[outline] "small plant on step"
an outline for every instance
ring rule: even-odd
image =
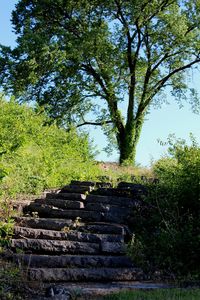
[[[60,230],[65,233],[71,232],[70,231],[70,227],[69,226],[65,226]]]
[[[70,291],[71,299],[71,300],[75,300],[79,299],[82,295],[82,291],[81,288],[78,288],[74,289]]]
[[[38,218],[39,216],[37,211],[33,212],[32,213],[32,217],[34,218]]]
[[[73,224],[73,228],[78,228],[76,227],[80,226],[81,218],[80,217],[76,217],[76,218]]]

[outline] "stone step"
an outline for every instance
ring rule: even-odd
[[[97,182],[89,181],[82,181],[72,180],[70,184],[70,186],[86,186],[84,187],[88,186],[91,187],[95,187],[96,183]]]
[[[69,219],[43,218],[25,217],[15,217],[15,222],[18,226],[22,226],[32,228],[38,228],[50,230],[57,230],[59,231],[69,227],[73,226],[74,223],[75,222]],[[80,225],[83,226],[84,224]]]
[[[46,282],[63,282],[67,281],[72,282],[84,282],[88,281],[95,282],[120,281],[124,281],[141,280],[143,277],[143,273],[140,269],[136,268],[87,268],[89,269],[83,268],[76,268],[72,269],[68,268],[30,268],[28,271],[28,276],[30,280],[34,280]]]
[[[59,198],[54,199],[48,198],[50,199],[46,198],[48,199],[36,199],[35,202],[36,203],[42,204],[51,205],[56,207],[66,209],[64,208],[79,209],[83,209],[84,207],[84,203],[80,201],[73,200],[57,199]]]
[[[69,200],[84,201],[86,199],[86,195],[81,193],[80,194],[78,193],[64,193],[60,192],[58,193],[46,193],[46,198],[49,199],[62,199]]]
[[[98,188],[97,190],[93,191],[93,194],[107,196],[111,196],[124,197],[131,198],[137,200],[138,198],[141,194],[137,189],[115,188]]]
[[[75,223],[77,222],[70,219],[66,219],[46,218],[22,217],[15,217],[15,222],[18,226],[22,227],[37,228],[43,229],[52,230],[62,231],[70,229],[77,229],[78,227],[78,231],[84,232],[88,233],[88,232],[92,233],[103,234],[114,234],[125,235],[127,226],[118,224],[112,224],[104,222],[90,222],[86,224],[82,222]]]
[[[121,242],[121,244],[124,240],[123,235],[109,234],[100,234],[88,233],[80,232],[76,230],[70,230],[70,228],[65,228],[65,230],[61,231],[48,230],[42,229],[38,229],[25,227],[15,226],[14,229],[14,238],[24,238],[39,239],[58,240],[62,240],[77,241],[97,243],[102,241],[113,242]]]
[[[94,222],[96,223],[91,223],[80,225],[78,226],[78,230],[80,231],[87,232],[96,233],[103,234],[101,233],[108,234],[114,234],[125,235],[126,231],[126,226],[118,224],[112,224],[104,222]]]
[[[34,253],[50,253],[55,254],[59,253],[80,254],[98,254],[102,253],[109,254],[111,253],[115,255],[116,254],[120,255],[125,253],[125,244],[120,242],[111,242],[103,241],[96,243],[81,242],[75,241],[58,240],[36,239],[23,238],[19,239],[11,239],[10,247],[14,250],[20,249],[26,253],[27,251],[31,251]]]
[[[25,252],[25,253],[29,252],[44,254],[50,253],[53,254],[63,253],[76,254],[100,254],[100,243],[90,243],[73,241],[59,240],[53,240],[22,239],[11,239],[10,247],[14,250],[19,249]]]
[[[46,204],[33,203],[26,207],[24,211],[27,213],[37,213],[39,217],[61,218],[72,219],[81,218],[81,220],[88,221],[101,221],[102,217],[102,213],[97,211],[88,211],[81,209],[83,210],[66,210],[54,207],[55,206],[45,205]]]
[[[158,289],[164,289],[174,288],[174,285],[168,283],[145,281],[120,281],[116,282],[115,280],[111,282],[73,282],[57,283],[56,285],[45,283],[44,284],[46,287],[46,297],[41,299],[36,300],[49,300],[52,295],[58,295],[57,299],[62,300],[60,299],[67,300],[66,295],[70,294],[71,296],[76,295],[78,290],[81,297],[81,299],[104,299],[104,296],[108,296],[110,294],[123,292],[138,291],[138,290],[147,291]],[[117,299],[117,297],[112,297],[111,295],[110,299]],[[59,295],[64,295],[61,299]],[[57,298],[51,298],[55,300]],[[131,298],[126,298],[129,299]]]
[[[113,205],[101,203],[87,203],[86,201],[85,205],[85,209],[89,211],[90,210],[95,211],[108,212],[121,215],[127,215],[131,213],[131,209],[130,208],[115,206],[117,205]]]
[[[125,256],[113,256],[91,255],[58,255],[60,256],[52,255],[46,255],[24,254],[15,254],[11,256],[10,255],[9,259],[16,263],[22,265],[20,266],[27,265],[32,268],[64,268],[71,267],[82,268],[113,267],[111,268],[128,267],[133,267],[133,264],[129,258]]]
[[[87,186],[71,185],[67,185],[65,186],[61,189],[59,193],[73,193],[84,194],[90,192],[94,189],[93,186]]]
[[[111,188],[112,187],[112,183],[108,182],[96,182],[96,187],[99,188]]]
[[[103,196],[90,194],[90,195],[87,196],[87,203],[100,203],[105,204],[116,205],[122,207],[133,208],[141,205],[141,201],[140,200],[136,200],[129,198],[125,197],[109,196]]]
[[[110,222],[115,223],[126,223],[127,219],[127,217],[131,215],[131,209],[127,208],[120,207],[107,204],[95,203],[86,203],[85,208],[87,211],[102,212],[102,221]]]
[[[132,193],[139,194],[147,195],[148,191],[146,187],[142,184],[131,183],[127,182],[121,182],[118,185],[118,187],[119,189],[123,189],[131,191]]]
[[[72,180],[70,185],[75,186],[75,185],[78,186],[84,186],[99,187],[110,187],[113,185],[109,182],[98,182],[84,181],[80,181]]]

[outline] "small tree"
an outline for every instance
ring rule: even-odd
[[[12,93],[21,100],[26,100],[36,101],[46,109],[51,116],[64,124],[74,123],[78,126],[89,125],[103,126],[105,132],[114,134],[120,154],[120,163],[134,163],[136,149],[145,116],[152,104],[162,100],[162,91],[169,86],[173,95],[178,100],[185,97],[188,90],[185,82],[186,76],[186,71],[200,62],[200,0],[128,0],[92,1],[80,0],[47,0],[43,1],[27,0],[20,0],[12,16],[12,21],[15,31],[18,36],[16,48],[12,50],[7,47],[1,47],[0,71],[1,69],[0,81],[6,90]],[[123,101],[127,103],[127,110],[125,114],[120,112],[119,103]],[[191,89],[192,103],[195,107],[198,102],[195,91]],[[95,120],[87,120],[88,114],[92,110]]]

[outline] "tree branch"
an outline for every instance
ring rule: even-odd
[[[157,82],[151,90],[152,90],[152,94],[148,97],[146,101],[142,103],[140,103],[140,105],[138,109],[136,119],[140,117],[144,112],[145,110],[148,106],[154,96],[165,86],[166,86],[165,84],[171,77],[177,73],[178,73],[187,69],[198,63],[200,63],[200,58],[199,56],[196,60],[181,67],[176,69],[171,72],[166,76]]]
[[[86,122],[86,121],[80,124],[79,124],[76,126],[77,128],[83,126],[88,125],[99,126],[103,126],[105,124],[110,124],[114,122],[111,120],[108,121],[96,122]]]
[[[104,81],[101,77],[99,73],[94,69],[90,63],[88,64],[90,65],[84,64],[82,64],[82,66],[85,70],[87,72],[98,82],[102,89],[105,94],[104,99],[107,101],[109,110],[110,110],[110,114],[112,119],[113,124],[115,125],[118,131],[119,135],[123,135],[124,131],[124,127],[123,120],[118,110],[117,100],[109,90],[108,87],[109,82],[106,82],[107,86],[105,85]]]
[[[135,76],[136,78],[135,72],[136,74],[136,66],[139,53],[142,42],[141,36],[141,32],[139,27],[137,23],[136,25],[138,37],[137,47],[134,56],[133,60],[132,58],[132,52],[131,47],[132,47],[131,43],[131,39],[128,40],[128,55],[130,55],[131,57],[131,66],[129,66],[130,73],[131,75],[131,79],[129,93],[128,109],[127,114],[127,124],[132,123],[134,115],[134,101],[136,80]]]
[[[183,66],[174,70],[171,72],[166,76],[156,83],[152,89],[154,91],[152,95],[149,97],[145,103],[145,107],[147,107],[153,97],[162,89],[164,85],[171,77],[177,73],[185,70],[189,68],[198,63],[200,63],[200,57],[194,61]]]

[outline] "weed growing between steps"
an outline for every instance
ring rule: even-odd
[[[167,289],[169,290],[164,290],[144,291],[134,291],[122,292],[117,294],[113,294],[105,297],[104,300],[199,300],[200,298],[200,289],[191,289],[187,290],[173,289]]]

